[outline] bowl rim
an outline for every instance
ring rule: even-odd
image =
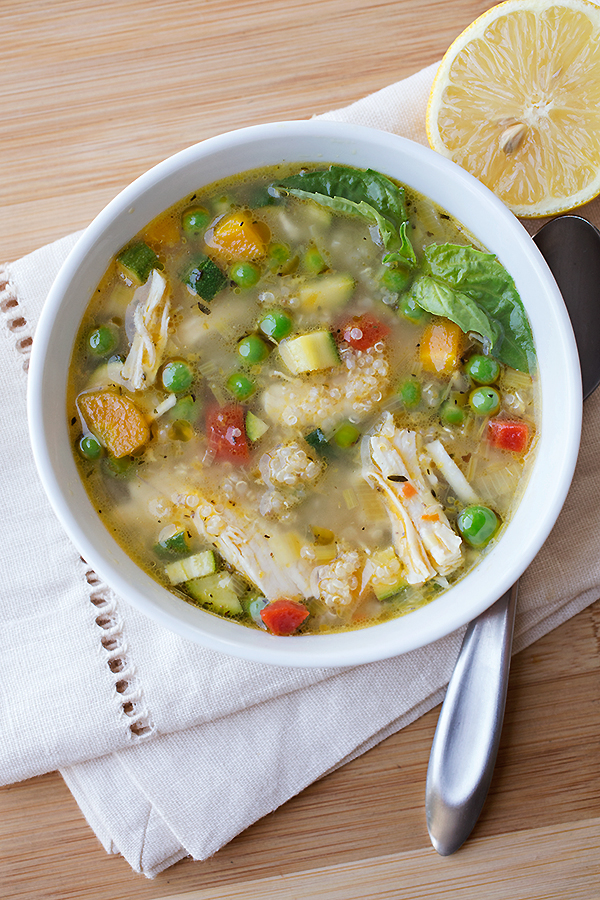
[[[28,382],[28,417],[32,450],[38,473],[54,511],[75,546],[93,569],[118,595],[169,630],[212,649],[255,662],[288,666],[321,667],[358,665],[405,653],[445,637],[488,608],[522,574],[547,538],[565,500],[574,471],[580,440],[582,403],[578,353],[570,321],[557,285],[535,243],[507,207],[475,178],[449,160],[406,138],[366,127],[320,119],[270,123],[230,131],[193,145],[158,163],[122,190],[94,219],[75,244],[59,270],[43,308],[33,341]],[[100,520],[90,506],[80,510],[81,498],[65,473],[69,469],[64,438],[67,423],[61,433],[48,407],[52,382],[63,363],[53,359],[52,346],[68,318],[70,295],[82,277],[83,263],[101,256],[115,236],[114,224],[126,217],[133,230],[121,246],[160,210],[136,226],[144,198],[159,185],[171,184],[188,166],[237,156],[243,148],[251,158],[269,145],[323,141],[331,153],[303,161],[329,163],[336,147],[345,158],[360,148],[402,157],[405,163],[434,172],[448,197],[462,193],[461,204],[476,204],[493,223],[492,250],[501,260],[508,255],[544,293],[548,305],[543,315],[527,310],[536,335],[546,328],[554,357],[564,369],[562,381],[557,387],[562,405],[561,429],[550,446],[544,435],[558,423],[550,405],[542,399],[540,448],[521,502],[496,547],[464,579],[419,611],[366,628],[337,634],[292,636],[283,639],[214,616],[187,604],[159,586],[165,596],[157,600],[156,583],[128,558],[118,545],[106,545],[92,519]],[[539,499],[544,513],[535,521],[520,512],[529,494]],[[465,591],[458,588],[468,582],[480,589],[488,584],[488,595],[464,599]],[[80,309],[82,315],[99,280],[90,279],[91,289]],[[437,189],[433,199],[453,214],[452,203],[440,201]],[[458,218],[480,241],[482,229],[471,229],[463,216]],[[550,365],[546,365],[541,380],[554,379]],[[527,540],[518,536],[519,526],[528,526]],[[455,606],[443,599],[453,595],[462,598]],[[553,492],[543,482],[553,471]],[[542,448],[548,457],[543,467],[539,459]],[[499,546],[508,559],[499,565]],[[207,185],[218,179],[199,179],[198,184]],[[162,209],[189,194],[186,190]],[[490,579],[497,588],[489,595]]]

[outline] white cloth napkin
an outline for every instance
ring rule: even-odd
[[[151,877],[186,855],[203,860],[253,822],[274,809],[319,777],[358,755],[440,703],[460,646],[462,630],[433,645],[391,660],[350,669],[300,670],[261,666],[210,652],[161,629],[113,594],[82,561],[56,521],[38,481],[29,449],[25,412],[27,360],[36,323],[52,279],[76,238],[75,234],[0,268],[0,440],[4,471],[0,521],[2,672],[0,683],[0,783],[10,783],[58,768],[98,837],[108,852],[121,853],[134,869]],[[572,489],[552,535],[522,580],[514,649],[518,652],[600,596],[600,559],[596,537],[600,524],[600,392],[586,403],[582,449]],[[435,65],[327,117],[389,130],[425,143],[424,112]]]

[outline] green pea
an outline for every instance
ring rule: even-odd
[[[303,258],[302,263],[305,270],[313,274],[320,274],[328,267],[322,256],[315,246],[310,246],[307,250]]]
[[[260,268],[252,262],[241,261],[236,263],[230,268],[229,277],[234,283],[243,288],[248,288],[254,286],[259,281],[261,273]]]
[[[333,436],[334,442],[341,448],[345,449],[355,444],[361,436],[361,432],[356,426],[349,422],[347,422],[339,427]]]
[[[226,383],[227,388],[235,398],[242,401],[250,397],[256,389],[255,383],[243,373],[239,372],[234,372],[228,379]]]
[[[444,425],[459,426],[463,424],[465,419],[465,413],[463,408],[458,403],[456,399],[450,398],[444,402],[440,408],[440,417]]]
[[[114,329],[107,325],[102,325],[93,329],[88,336],[88,346],[93,353],[98,356],[105,357],[111,354],[116,347],[118,342],[117,334]]]
[[[479,415],[495,415],[500,408],[501,402],[501,398],[499,393],[495,388],[487,386],[483,386],[473,390],[469,396],[469,404],[474,412]]]
[[[136,462],[135,458],[131,456],[125,456],[118,458],[112,456],[105,459],[104,464],[106,467],[106,471],[111,475],[119,479],[127,479],[133,472]]]
[[[462,510],[457,519],[457,526],[461,535],[467,543],[476,548],[481,548],[486,546],[498,530],[500,523],[498,517],[490,508],[480,505],[472,505]]]
[[[421,399],[421,384],[415,379],[409,379],[402,382],[399,386],[398,393],[403,404],[408,409],[414,409],[419,406]]]
[[[387,268],[381,277],[381,283],[383,287],[395,293],[400,294],[407,289],[410,284],[412,277],[408,271],[401,268]]]
[[[492,357],[476,354],[469,359],[465,366],[466,373],[474,382],[484,385],[490,385],[496,382],[500,373],[500,364]]]
[[[179,393],[188,390],[192,383],[194,375],[190,366],[184,360],[172,360],[164,365],[161,372],[161,379],[164,389],[173,393]]]
[[[171,421],[185,420],[189,422],[193,422],[197,419],[199,410],[199,405],[192,395],[186,395],[178,399],[174,406],[167,412],[167,416]]]
[[[428,321],[430,317],[428,312],[422,309],[410,295],[405,294],[400,299],[398,305],[398,313],[404,318],[414,324],[422,324]]]
[[[262,362],[269,355],[269,348],[262,338],[258,335],[254,334],[250,334],[240,340],[237,346],[238,353],[244,361],[252,365]]]
[[[103,448],[97,439],[93,436],[89,435],[81,438],[79,442],[79,451],[84,457],[90,460],[95,460],[100,458],[103,454]]]
[[[259,329],[268,337],[272,340],[278,342],[284,339],[291,333],[293,326],[293,320],[288,314],[280,310],[272,310],[265,314],[259,323]]]
[[[290,259],[291,253],[291,248],[286,243],[272,243],[268,249],[268,257],[275,265],[282,265]]]
[[[211,220],[211,216],[208,210],[203,207],[194,207],[184,211],[182,218],[182,227],[185,233],[189,235],[198,235],[203,233]]]

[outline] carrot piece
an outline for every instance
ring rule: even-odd
[[[117,458],[131,454],[140,449],[147,443],[150,437],[150,431],[146,418],[133,401],[128,397],[109,390],[81,394],[78,398],[78,406],[87,425],[106,446],[110,453]]]
[[[403,496],[407,499],[409,499],[414,496],[418,493],[416,489],[410,482],[403,483],[402,492]]]
[[[308,616],[310,611],[301,603],[287,598],[281,598],[271,602],[261,610],[260,614],[263,621],[271,633],[281,636],[288,636],[294,633],[297,629]]]
[[[450,321],[432,322],[428,324],[424,331],[419,350],[421,364],[426,371],[440,375],[448,375],[458,368],[462,343],[462,332],[458,325]]]
[[[226,216],[219,221],[211,233],[206,233],[205,240],[208,246],[229,258],[243,260],[260,259],[265,256],[270,234],[268,228],[262,223],[254,221],[249,211],[237,211]]]
[[[439,516],[436,512],[435,514],[423,514],[421,517],[423,521],[428,521],[432,522],[439,521]]]

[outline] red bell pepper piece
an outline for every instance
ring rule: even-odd
[[[361,316],[356,316],[346,323],[342,329],[343,340],[357,350],[365,350],[370,348],[380,340],[384,340],[388,335],[390,330],[388,326],[372,315],[365,314]]]
[[[271,602],[261,610],[260,614],[263,621],[271,633],[281,636],[288,636],[294,633],[297,629],[308,616],[310,611],[301,603],[297,601],[285,598],[281,598]]]
[[[221,407],[214,407],[208,410],[206,423],[209,449],[217,459],[235,462],[242,462],[248,459],[250,450],[245,424],[245,411],[241,405],[232,403]]]
[[[524,422],[516,420],[509,420],[493,419],[489,421],[488,430],[488,435],[491,444],[500,449],[517,453],[522,453],[526,450],[529,440],[529,430],[528,425]]]

